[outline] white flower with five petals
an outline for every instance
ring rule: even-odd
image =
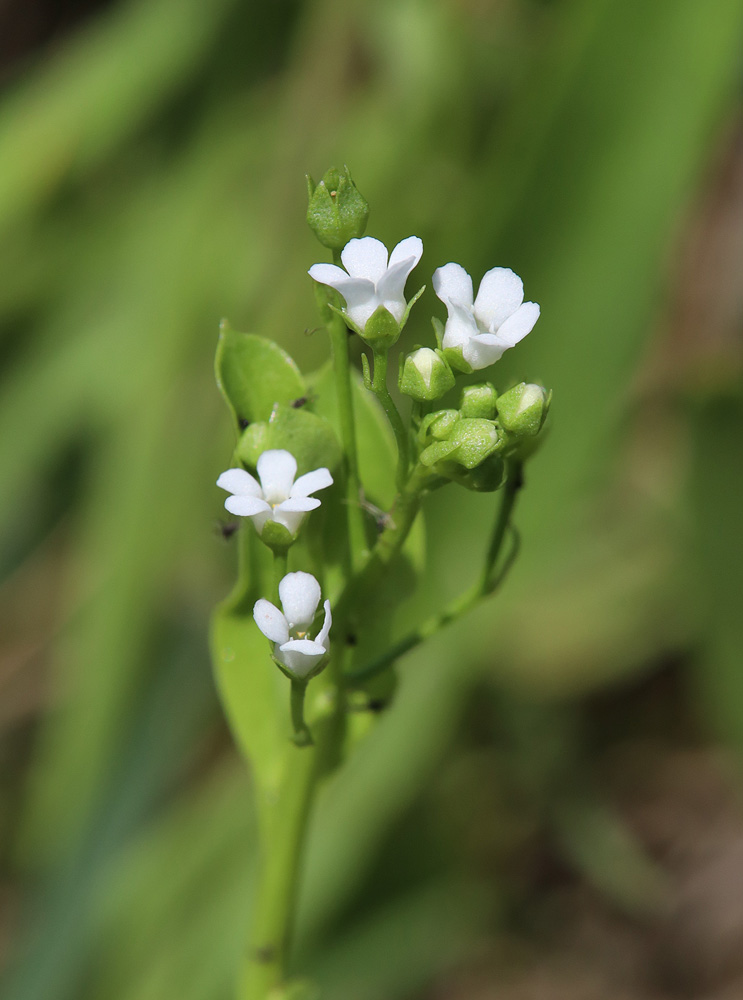
[[[254,620],[263,634],[274,643],[274,656],[289,672],[300,679],[307,678],[315,669],[329,649],[329,633],[332,622],[331,608],[328,599],[324,603],[324,623],[314,640],[309,637],[308,632],[313,622],[321,596],[320,585],[313,575],[305,572],[292,572],[283,577],[278,588],[283,612],[266,599],[259,599],[254,606]]]
[[[346,270],[334,264],[320,263],[313,265],[308,272],[314,280],[334,288],[346,300],[346,311],[352,322],[362,330],[369,319],[379,306],[384,306],[391,314],[398,324],[402,323],[407,307],[404,290],[407,278],[422,256],[423,248],[422,242],[418,237],[412,236],[399,242],[390,255],[382,242],[372,237],[355,238],[349,241],[341,252],[341,260]]]
[[[534,302],[524,302],[523,282],[511,269],[499,267],[490,270],[484,275],[475,299],[472,279],[463,267],[455,263],[449,263],[436,270],[433,276],[433,285],[436,295],[447,305],[448,315],[442,346],[446,349],[460,349],[465,362],[474,370],[485,368],[499,360],[504,352],[518,343],[532,330],[540,314],[540,307]]]
[[[320,506],[321,501],[309,495],[334,483],[328,468],[320,468],[307,473],[295,480],[298,464],[289,451],[276,449],[263,452],[257,460],[257,471],[260,483],[244,469],[236,468],[230,469],[220,475],[216,485],[232,494],[225,500],[225,508],[233,514],[252,518],[256,529],[260,534],[267,521],[273,520],[287,528],[291,535],[296,534],[306,513]]]

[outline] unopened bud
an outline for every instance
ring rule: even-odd
[[[347,166],[340,171],[335,168],[329,169],[316,187],[311,178],[307,177],[309,203],[306,220],[321,244],[333,250],[341,250],[351,239],[361,237],[365,231],[369,213],[369,205],[356,188]]]
[[[418,401],[431,401],[439,398],[452,388],[455,380],[450,368],[441,353],[423,346],[406,357],[400,383],[400,391]]]
[[[552,394],[539,385],[534,384],[520,383],[499,397],[496,402],[496,408],[501,426],[510,433],[517,436],[534,436],[539,433],[549,410]]]
[[[495,418],[497,392],[491,383],[486,382],[467,386],[463,389],[460,406],[460,411],[463,417],[472,418],[480,418],[490,420]]]

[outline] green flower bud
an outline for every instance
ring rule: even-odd
[[[369,206],[354,184],[347,166],[341,171],[331,167],[316,187],[308,175],[307,180],[309,201],[307,215],[307,222],[321,244],[333,250],[341,250],[351,239],[361,237],[365,231],[369,213]]]
[[[454,385],[454,377],[449,366],[440,352],[423,346],[406,357],[400,383],[400,391],[419,401],[430,401],[440,398]]]
[[[474,468],[466,470],[452,463],[450,469],[447,462],[448,477],[471,491],[480,492],[494,492],[504,484],[506,477],[506,463],[499,453],[494,453],[487,457],[481,464]]]
[[[453,462],[467,469],[472,469],[478,466],[487,458],[500,448],[503,443],[503,436],[493,421],[474,418],[462,418],[454,426],[447,440],[436,441],[423,450],[420,456],[421,463],[429,468],[442,462]]]
[[[419,432],[419,439],[422,444],[428,443],[430,438],[439,441],[444,441],[449,437],[454,427],[462,417],[458,410],[448,409],[428,414],[422,420]]]
[[[480,418],[490,420],[495,418],[497,393],[491,383],[486,382],[466,386],[462,392],[460,407],[460,411],[463,417],[472,418]]]
[[[496,405],[500,424],[509,433],[518,436],[534,436],[538,434],[546,418],[550,405],[552,394],[539,385],[534,384],[520,383],[497,398]]]

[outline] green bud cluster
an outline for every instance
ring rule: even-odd
[[[369,213],[369,205],[357,189],[351,177],[348,167],[344,166],[342,170],[330,168],[316,186],[311,177],[307,175],[308,200],[307,221],[320,243],[332,250],[341,250],[351,239],[361,237],[366,229]]]
[[[551,394],[538,385],[521,383],[499,396],[492,384],[486,382],[465,387],[462,392],[459,409],[442,410],[426,415],[422,421],[418,432],[419,462],[434,475],[454,480],[472,490],[486,492],[498,489],[504,481],[507,459],[527,457],[535,448],[537,437],[545,421],[551,400]]]

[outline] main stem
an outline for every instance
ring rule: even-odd
[[[316,749],[306,746],[302,748],[290,747],[284,780],[277,794],[263,803],[266,814],[260,863],[260,875],[253,916],[253,925],[237,1000],[266,1000],[270,993],[284,981],[294,921],[302,852],[316,781]]]

